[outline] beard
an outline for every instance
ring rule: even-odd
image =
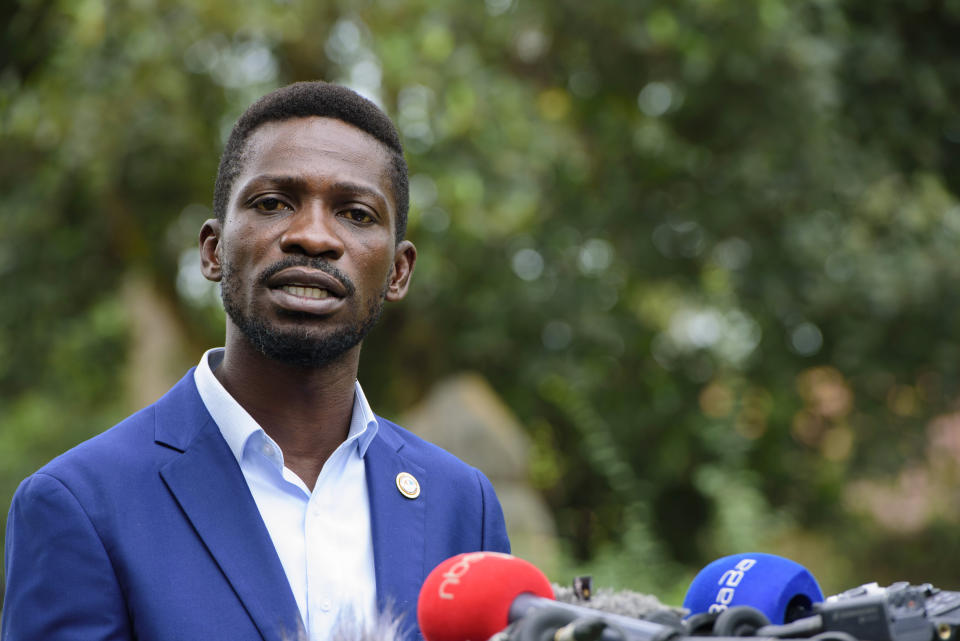
[[[241,303],[240,285],[230,262],[222,264],[221,297],[225,311],[232,321],[257,351],[270,358],[285,364],[306,368],[319,368],[334,362],[361,342],[378,321],[382,313],[388,285],[368,304],[365,314],[354,323],[339,327],[319,337],[309,327],[317,321],[317,317],[308,313],[280,310],[279,314],[292,320],[301,320],[302,323],[288,327],[280,327],[247,311]],[[265,270],[257,279],[261,287],[272,276],[283,269],[293,266],[305,266],[328,273],[344,283],[348,296],[355,294],[355,287],[347,276],[326,262],[305,257],[299,258],[289,257]]]

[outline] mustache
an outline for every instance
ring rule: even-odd
[[[352,296],[355,292],[355,286],[347,275],[323,259],[300,255],[292,255],[284,258],[264,270],[257,279],[260,286],[267,286],[268,281],[279,272],[290,267],[305,267],[326,273],[339,281],[343,286],[348,296]]]

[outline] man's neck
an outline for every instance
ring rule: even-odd
[[[224,387],[278,445],[283,453],[285,465],[297,474],[311,490],[325,461],[346,438],[351,422],[360,349],[359,345],[346,353],[338,360],[317,368],[302,367],[283,363],[268,357],[256,350],[243,338],[230,339],[228,334],[223,360],[213,373]]]

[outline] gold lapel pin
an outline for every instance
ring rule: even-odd
[[[420,494],[420,484],[414,476],[406,472],[400,472],[396,478],[396,484],[398,489],[402,495],[409,499],[416,499]]]

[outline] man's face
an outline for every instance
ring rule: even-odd
[[[200,234],[204,273],[210,280],[221,281],[224,306],[228,315],[228,343],[232,331],[239,331],[260,353],[291,364],[316,367],[330,362],[357,346],[379,317],[384,300],[400,300],[405,295],[416,256],[412,243],[395,241],[396,205],[391,185],[389,152],[381,143],[358,128],[333,118],[307,117],[263,124],[249,136],[245,150],[243,171],[235,181],[224,223],[208,220]]]

